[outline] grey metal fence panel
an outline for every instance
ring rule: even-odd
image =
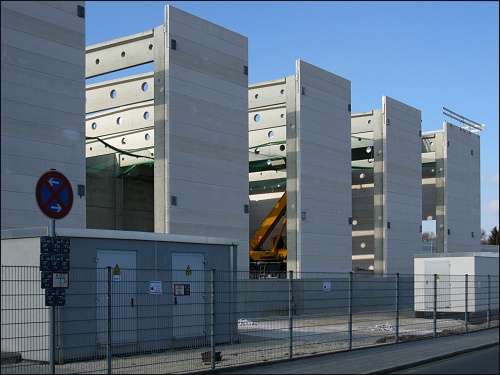
[[[385,277],[351,274],[289,273],[286,279],[244,279],[249,274],[216,270],[120,269],[72,268],[64,306],[55,308],[56,338],[55,373],[181,373],[310,355],[321,353],[432,337],[447,334],[498,327],[499,277],[490,275],[448,275],[436,279],[436,275],[392,275]],[[50,320],[38,267],[20,266],[1,266],[2,283],[1,338],[2,352],[13,352],[10,363],[2,363],[2,373],[48,373],[50,353],[49,336]]]

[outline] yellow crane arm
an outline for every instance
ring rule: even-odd
[[[286,191],[283,195],[275,205],[269,214],[258,229],[254,234],[250,242],[250,251],[260,250],[262,246],[279,221],[284,215],[286,212]]]

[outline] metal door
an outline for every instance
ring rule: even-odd
[[[437,274],[437,309],[447,308],[451,308],[451,291],[450,270],[451,264],[447,261],[435,261],[431,262],[425,262],[424,266],[425,272],[425,291],[424,300],[426,309],[434,309],[434,274]]]
[[[136,274],[136,251],[116,250],[97,250],[97,301],[98,339],[100,344],[107,345],[108,318],[107,299],[108,282],[107,267],[111,267],[111,344],[128,344],[137,342]]]
[[[173,311],[173,337],[178,338],[201,337],[207,335],[205,310],[206,306],[205,279],[205,273],[204,254],[200,253],[172,253],[172,277]]]

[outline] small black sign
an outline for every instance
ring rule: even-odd
[[[40,238],[40,252],[41,254],[45,254],[52,253],[52,246],[51,237],[50,237],[45,236]]]
[[[53,270],[55,271],[66,272],[70,271],[70,255],[68,254],[61,254],[60,257],[60,265],[59,269]]]
[[[65,304],[65,291],[63,290],[46,289],[45,292],[45,305],[48,306],[64,306]]]
[[[70,254],[40,254],[40,271],[66,272],[70,271]]]
[[[53,255],[49,254],[41,254],[40,257],[40,271],[52,271],[52,259]]]
[[[42,236],[40,239],[40,254],[49,254],[51,253],[56,254],[70,254],[70,238],[66,237],[58,237]]]
[[[52,277],[53,279],[52,272],[50,271],[42,271],[41,274],[41,288],[44,289],[48,289],[52,288],[52,282],[53,284]]]

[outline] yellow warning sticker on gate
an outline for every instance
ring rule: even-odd
[[[116,265],[113,272],[113,280],[116,281],[121,281],[121,271],[117,263]]]
[[[186,274],[186,276],[191,276],[192,272],[190,266],[188,265],[185,272]]]

